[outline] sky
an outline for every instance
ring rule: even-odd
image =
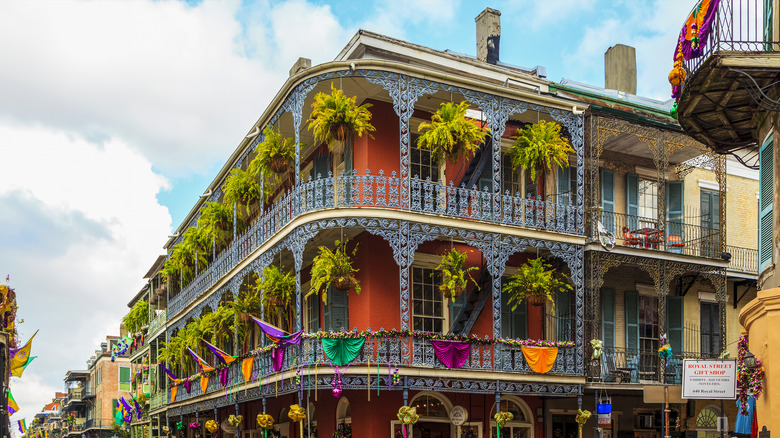
[[[127,304],[145,283],[142,277],[163,251],[162,247],[287,78],[288,71],[298,57],[311,58],[314,65],[332,60],[360,28],[433,48],[475,54],[475,18],[486,6],[501,10],[500,60],[523,67],[545,66],[549,80],[567,79],[598,86],[604,85],[603,53],[618,42],[637,48],[638,95],[663,100],[670,98],[667,79],[677,35],[694,0],[519,0],[515,1],[439,0],[333,1],[316,0],[200,1],[158,0],[154,1],[12,0],[0,2],[0,166],[0,273],[17,292],[19,332],[23,342],[38,329],[31,354],[38,357],[20,378],[11,378],[12,392],[21,409],[11,420],[30,419],[64,387],[63,378],[68,369],[82,369],[106,335],[119,333],[120,318],[128,311]]]

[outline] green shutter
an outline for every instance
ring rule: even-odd
[[[481,192],[486,190],[492,194],[493,188],[493,179],[492,175],[493,169],[493,159],[488,159],[490,160],[486,160],[480,173],[478,184],[478,188]],[[482,153],[491,153],[492,155],[492,150],[486,148]]]
[[[323,178],[327,178],[330,171],[330,157],[328,153],[325,153],[314,156],[311,179]]]
[[[131,386],[130,382],[131,380],[131,371],[129,367],[119,367],[119,391],[131,391]]]
[[[763,21],[764,41],[770,42],[773,41],[773,28],[772,24],[773,14],[773,8],[774,0],[764,0]],[[764,50],[769,51],[773,50],[773,44],[764,44]]]
[[[602,339],[604,347],[615,347],[615,293],[614,289],[606,288],[601,288],[601,306],[602,328]]]
[[[571,187],[571,168],[567,166],[565,167],[558,167],[557,190],[558,197],[557,202],[563,204],[569,204],[572,198]]]
[[[684,297],[680,296],[667,296],[667,330],[668,340],[672,348],[673,353],[680,354],[684,351],[684,338],[683,334],[684,320]]]
[[[501,293],[502,319],[502,337],[517,339],[525,339],[528,337],[527,332],[527,302],[523,301],[512,311],[509,302],[510,294]]]
[[[602,223],[610,231],[615,232],[615,222],[613,212],[615,211],[614,204],[614,175],[613,171],[606,169],[601,169],[601,176],[600,180],[601,190],[601,206],[603,210],[602,217]]]
[[[557,319],[556,335],[557,341],[572,341],[572,335],[571,324],[573,319],[571,316],[571,292],[560,292],[556,294],[555,303],[555,311]]]
[[[763,270],[772,260],[773,216],[774,185],[773,180],[774,161],[773,156],[773,139],[771,136],[761,148],[759,152],[759,162],[760,166],[759,175],[759,222],[758,226],[759,232],[759,270]]]
[[[638,228],[638,223],[637,219],[638,213],[638,203],[639,205],[638,193],[639,179],[637,174],[626,174],[626,197],[627,213],[629,216],[627,219],[627,225],[632,231]]]
[[[319,295],[311,295],[307,300],[308,332],[316,332],[320,330],[319,306],[320,300]]]
[[[683,181],[671,181],[667,183],[667,218],[669,222],[668,227],[667,226],[669,236],[678,236],[684,241],[685,238],[683,234],[684,200],[683,196],[684,190]]]
[[[625,313],[626,349],[638,350],[639,346],[639,332],[638,309],[638,293],[634,291],[628,291],[624,293],[625,305]]]
[[[324,314],[325,330],[340,331],[349,331],[348,308],[348,291],[342,291],[334,289],[330,286],[328,293],[327,304],[325,308]]]

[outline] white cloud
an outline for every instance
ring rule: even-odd
[[[22,127],[0,124],[0,200],[6,208],[0,209],[0,263],[10,276],[10,285],[16,289],[20,317],[26,321],[18,327],[23,343],[37,329],[41,329],[33,343],[33,355],[40,356],[27,369],[49,383],[61,381],[67,369],[84,369],[86,360],[107,334],[118,334],[120,319],[127,310],[126,304],[143,286],[142,276],[162,251],[161,245],[172,224],[167,209],[157,203],[156,195],[168,182],[154,171],[149,161],[124,141],[111,139],[99,144],[56,130],[37,127]],[[17,396],[18,403],[27,397],[37,400],[53,397],[53,393],[39,394],[26,391]],[[36,388],[49,391],[47,384]]]
[[[16,422],[22,419],[26,419],[27,426],[29,427],[33,417],[36,413],[40,412],[42,407],[46,404],[51,403],[55,391],[63,391],[63,387],[54,387],[46,383],[41,376],[30,370],[34,366],[31,364],[27,371],[25,371],[22,378],[11,378],[10,383],[10,389],[20,409],[11,418],[11,430],[14,436],[21,436]]]

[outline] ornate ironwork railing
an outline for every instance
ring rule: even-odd
[[[151,395],[150,400],[150,411],[153,411],[162,407],[166,405],[168,400],[165,390]]]
[[[758,269],[759,265],[758,260],[758,250],[754,248],[747,248],[729,245],[727,245],[726,251],[731,254],[731,257],[729,265],[729,269],[736,271],[747,273],[758,274]]]
[[[152,335],[160,329],[164,327],[167,320],[167,310],[155,310],[156,316],[150,321],[148,333]]]
[[[772,28],[767,22],[767,16],[779,11],[765,11],[766,2],[762,0],[720,0],[710,34],[705,44],[700,46],[701,55],[690,59],[685,62],[686,68],[691,75],[713,54],[720,51],[775,51],[780,50],[780,41],[772,37]]]
[[[430,339],[424,339],[411,336],[400,336],[390,337],[372,336],[367,338],[360,353],[349,366],[370,366],[375,377],[377,364],[383,377],[388,377],[388,368],[403,367],[412,367],[433,370],[446,368],[436,357]],[[307,382],[306,376],[314,378],[317,373],[331,375],[330,360],[325,354],[321,342],[316,339],[304,339],[300,347],[288,346],[280,372],[274,372],[270,352],[258,354],[254,357],[252,372],[253,379],[263,385],[274,387],[274,377],[279,375],[289,378],[299,371],[304,375],[303,381]],[[520,347],[494,343],[472,343],[469,357],[459,370],[487,371],[528,374],[534,374],[526,361]],[[581,375],[576,372],[576,347],[559,347],[555,363],[548,375]],[[180,385],[177,391],[176,401],[188,400],[204,394],[199,379],[191,382],[189,394]],[[229,386],[244,381],[240,359],[229,365]],[[205,394],[224,390],[217,377],[211,377],[209,381]],[[402,344],[410,347],[411,353],[409,361],[404,361],[402,354]],[[347,367],[341,367],[342,374]]]
[[[602,212],[600,219],[606,230],[614,234],[616,245],[643,249],[669,252],[716,259],[721,258],[723,252],[720,241],[720,229],[688,223],[684,220],[677,221],[648,218],[612,212]],[[663,224],[663,229],[659,226]]]
[[[670,359],[668,365],[661,367],[663,359],[659,358],[657,348],[647,349],[634,349],[611,347],[604,347],[600,358],[591,361],[587,369],[588,377],[592,380],[605,382],[636,383],[664,382],[671,384],[680,384],[682,376],[682,360],[687,358],[696,359],[712,358],[714,356],[697,352],[674,352],[674,357]]]
[[[326,209],[349,208],[363,208],[401,210],[497,224],[572,234],[582,234],[582,227],[576,223],[578,207],[568,198],[561,198],[558,202],[537,198],[516,196],[507,194],[499,195],[486,191],[413,179],[410,185],[410,200],[408,208],[402,208],[400,200],[401,180],[394,172],[388,177],[382,171],[373,176],[368,169],[365,175],[350,175],[315,179],[295,187],[283,196],[255,220],[239,235],[204,269],[200,270],[193,280],[186,285],[181,292],[169,298],[168,307],[168,316],[173,317],[215,283],[281,229],[302,214]]]

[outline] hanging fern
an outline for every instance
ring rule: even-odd
[[[530,125],[518,133],[508,151],[512,158],[513,170],[517,171],[521,167],[530,172],[531,179],[536,179],[536,172],[539,167],[544,167],[550,170],[556,167],[569,167],[569,154],[575,153],[568,140],[560,135],[561,126],[557,123],[542,120],[537,123]]]
[[[198,220],[198,227],[203,246],[211,255],[211,249],[212,241],[215,246],[218,252],[225,247],[233,237],[233,206],[218,202],[207,202],[201,211],[200,217]]]
[[[140,331],[142,327],[149,325],[149,305],[147,301],[142,300],[137,302],[123,318],[122,322],[127,332],[132,334]]]
[[[536,258],[530,260],[519,268],[518,274],[511,276],[504,284],[502,291],[510,295],[508,303],[514,311],[519,304],[524,300],[533,296],[543,298],[553,302],[554,294],[560,291],[573,289],[571,285],[560,279],[556,276],[556,272],[549,263],[547,263],[541,258]],[[560,277],[564,279],[567,277],[561,272]]]
[[[376,129],[370,122],[372,114],[369,110],[372,104],[356,105],[356,96],[350,98],[346,97],[343,92],[331,83],[331,94],[321,92],[317,94],[312,105],[313,109],[308,120],[308,129],[313,131],[315,142],[326,141],[332,151],[335,146],[332,141],[336,140],[341,143],[355,135],[361,136],[365,133],[371,137],[370,132]]]
[[[284,138],[278,133],[267,126],[263,132],[264,136],[264,141],[259,144],[256,149],[257,153],[256,160],[258,160],[257,165],[262,174],[281,174],[285,172],[289,166],[295,159],[295,145],[294,138]]]
[[[223,186],[223,203],[230,206],[236,205],[236,212],[239,219],[243,220],[251,216],[252,208],[258,207],[259,203],[262,198],[262,191],[257,177],[248,171],[241,169],[232,169]]]
[[[435,269],[441,271],[442,279],[442,283],[439,289],[443,294],[454,302],[466,286],[470,279],[477,287],[479,287],[469,273],[479,268],[474,266],[464,269],[463,266],[466,260],[466,252],[461,252],[453,249],[443,255],[440,263]]]
[[[318,255],[314,258],[311,270],[310,290],[306,297],[322,292],[322,298],[323,302],[327,303],[327,287],[333,285],[335,289],[344,290],[350,289],[353,285],[357,294],[361,292],[360,284],[354,276],[358,270],[352,267],[352,261],[351,257],[355,256],[357,249],[357,244],[350,255],[347,251],[346,246],[346,241],[342,242],[336,239],[335,244],[335,251],[324,246],[320,246]]]
[[[460,158],[468,158],[479,148],[478,143],[483,139],[484,131],[465,117],[466,112],[469,108],[469,104],[466,100],[459,104],[451,103],[443,103],[439,109],[432,115],[431,122],[422,122],[419,126],[420,135],[417,141],[417,147],[429,149],[438,162],[444,159],[453,164]]]
[[[257,284],[257,290],[262,292],[262,300],[265,311],[264,318],[273,321],[287,318],[290,314],[295,315],[295,309],[293,305],[293,300],[296,290],[296,278],[289,272],[283,273],[279,267],[272,265],[264,269],[262,273],[262,278],[258,279]]]

